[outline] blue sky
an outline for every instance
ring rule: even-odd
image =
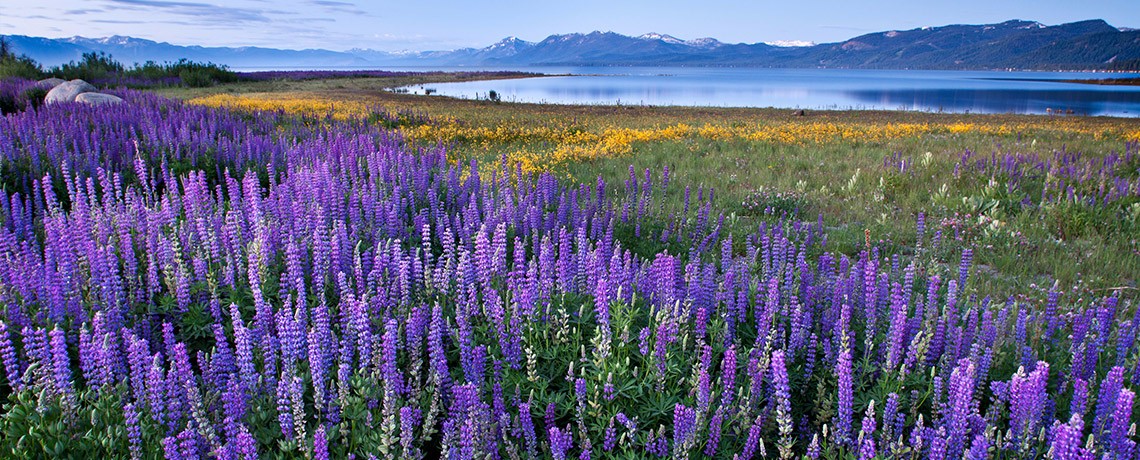
[[[454,0],[387,1],[331,0],[5,0],[0,5],[0,33],[51,37],[127,35],[184,45],[225,46],[264,46],[293,49],[310,48],[334,49],[365,48],[390,51],[449,49],[486,46],[510,35],[536,42],[551,34],[602,30],[634,35],[650,32],[667,33],[683,39],[713,37],[728,42],[761,42],[781,40],[838,41],[867,32],[959,23],[985,23],[1016,19],[1036,20],[1049,25],[1099,17],[1118,27],[1140,27],[1140,0],[959,0],[951,2],[929,2],[920,0],[772,1],[579,0],[559,2],[499,0],[477,2]]]

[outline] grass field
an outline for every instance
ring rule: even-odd
[[[1135,181],[1140,165],[1136,142],[1140,141],[1140,120],[1101,117],[953,114],[889,111],[810,111],[801,117],[781,109],[544,105],[463,100],[392,93],[386,88],[457,80],[447,74],[428,76],[241,83],[201,89],[169,89],[161,93],[200,104],[372,120],[400,128],[410,143],[421,146],[446,145],[453,160],[506,161],[526,171],[546,171],[587,183],[599,177],[617,184],[634,171],[668,169],[673,179],[693,189],[714,188],[716,203],[734,226],[747,229],[781,212],[793,212],[806,221],[820,216],[828,227],[829,249],[855,255],[870,238],[889,251],[904,250],[915,243],[917,217],[923,213],[929,230],[960,241],[959,247],[975,247],[978,269],[987,274],[976,284],[983,293],[1001,295],[1059,283],[1063,288],[1135,290],[1140,267],[1140,205],[1135,192],[1106,200],[1094,197],[1114,181]],[[959,254],[947,253],[936,256],[955,262]]]

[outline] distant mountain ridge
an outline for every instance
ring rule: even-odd
[[[819,44],[789,40],[767,43],[731,44],[708,38],[685,40],[667,34],[649,33],[636,37],[609,32],[573,33],[550,36],[536,43],[510,37],[486,47],[424,52],[388,52],[358,49],[334,51],[316,49],[289,50],[255,47],[218,47],[180,46],[143,39],[119,36],[96,39],[77,37],[58,39],[9,35],[13,49],[49,66],[76,60],[85,52],[104,52],[125,63],[175,61],[181,58],[245,68],[381,66],[724,66],[757,67],[897,69],[999,69],[1054,70],[1106,69],[1115,63],[1140,61],[1140,30],[1114,27],[1102,20],[1090,20],[1050,26],[1031,21],[1013,20],[997,24],[951,25],[869,33],[840,42]]]

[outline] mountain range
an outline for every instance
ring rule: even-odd
[[[118,36],[97,39],[78,37],[57,39],[16,35],[5,36],[16,53],[28,55],[48,67],[80,59],[83,52],[104,52],[124,63],[175,61],[182,58],[227,65],[236,69],[273,68],[311,68],[409,66],[480,66],[493,67],[550,66],[724,66],[747,67],[921,69],[999,69],[1054,70],[1104,69],[1140,61],[1140,30],[1114,27],[1101,19],[1048,26],[1034,21],[1012,20],[996,24],[943,26],[869,33],[840,42],[818,44],[790,41],[733,45],[710,38],[684,40],[665,34],[651,33],[633,37],[610,32],[575,33],[550,36],[536,43],[510,37],[486,47],[424,52],[389,52],[361,49],[334,51],[318,49],[288,50],[257,47],[217,47],[183,46],[137,38]]]

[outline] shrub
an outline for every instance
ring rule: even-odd
[[[38,108],[42,106],[49,89],[42,86],[32,86],[24,91],[21,95],[22,100],[27,104],[34,108]]]
[[[90,81],[95,80],[105,79],[113,75],[122,74],[125,70],[123,65],[113,59],[111,55],[101,52],[91,52],[82,54],[82,59],[78,62],[73,61],[52,69],[50,73],[54,76],[68,80],[81,79]]]
[[[208,87],[214,85],[215,81],[210,76],[208,72],[201,70],[184,69],[179,72],[179,77],[185,86],[196,88],[201,87]]]
[[[37,88],[34,81],[21,78],[8,78],[0,80],[0,114],[8,114],[22,111],[30,105],[34,107],[39,107],[42,103],[47,90],[42,88]]]
[[[85,53],[80,62],[73,62],[50,69],[49,74],[66,79],[83,79],[97,86],[114,87],[144,88],[183,85],[191,87],[208,87],[220,82],[233,82],[239,79],[237,74],[220,65],[209,63],[196,63],[183,58],[176,62],[158,63],[151,61],[128,68],[105,53]]]
[[[4,38],[0,38],[0,79],[9,78],[39,79],[42,75],[42,71],[37,63],[33,60],[25,55],[16,56],[8,41]]]

